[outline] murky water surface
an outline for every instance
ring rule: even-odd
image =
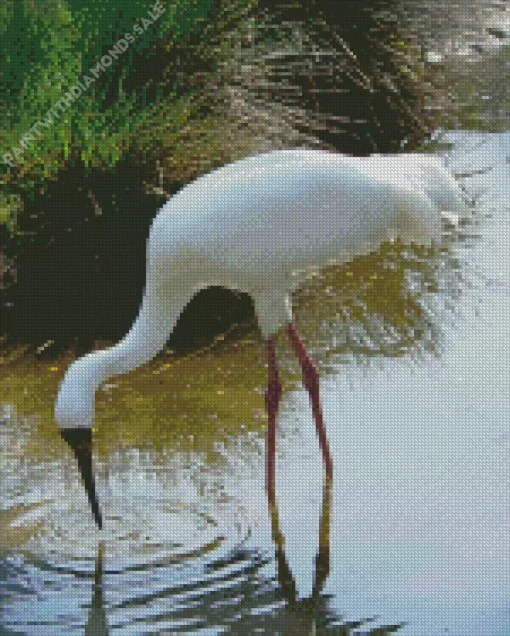
[[[107,522],[102,534],[95,530],[71,455],[55,431],[50,412],[57,387],[68,360],[55,364],[27,361],[2,367],[0,588],[2,633],[46,634],[65,633],[187,633],[362,634],[383,627],[411,635],[447,634],[500,636],[510,633],[509,472],[510,282],[508,194],[510,135],[450,132],[456,144],[451,154],[452,167],[463,174],[492,165],[494,170],[463,179],[466,187],[477,200],[474,221],[445,237],[445,253],[421,254],[389,247],[342,270],[330,270],[308,284],[297,300],[297,318],[322,370],[322,399],[335,468],[333,484],[326,483],[307,396],[299,385],[298,369],[282,337],[279,344],[285,388],[279,422],[276,506],[268,507],[264,478],[264,354],[262,342],[250,325],[242,326],[209,349],[183,359],[166,354],[143,369],[107,384],[99,393],[96,438],[98,487]]]
[[[37,634],[314,634],[402,633],[408,636],[503,636],[510,633],[510,268],[509,232],[510,134],[444,133],[441,141],[452,142],[450,164],[476,202],[473,221],[454,231],[445,227],[444,251],[433,253],[385,246],[378,254],[318,275],[296,298],[296,320],[321,369],[324,413],[335,467],[333,483],[325,479],[307,395],[301,387],[298,369],[283,336],[278,343],[285,389],[279,416],[276,502],[267,500],[264,477],[265,429],[264,398],[266,374],[263,343],[252,325],[241,325],[208,349],[181,359],[167,353],[141,370],[111,381],[98,392],[95,443],[98,488],[106,525],[100,534],[94,526],[73,460],[57,433],[51,415],[58,384],[70,359],[48,364],[27,358],[1,366],[0,392],[0,634]]]

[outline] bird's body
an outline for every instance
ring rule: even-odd
[[[384,240],[400,237],[403,241],[425,243],[439,237],[441,204],[466,210],[457,184],[433,156],[406,155],[387,157],[379,155],[368,158],[358,158],[312,150],[283,150],[249,157],[211,172],[185,187],[166,203],[154,221],[149,238],[147,267],[149,277],[168,281],[164,291],[171,296],[177,290],[194,293],[205,287],[217,285],[246,292],[252,296],[262,333],[267,337],[283,320],[290,319],[288,296],[309,272],[328,263],[340,263],[374,250]],[[449,189],[438,189],[439,177],[450,180]]]
[[[73,363],[67,372],[59,392],[55,412],[57,422],[62,430],[91,429],[96,388],[109,377],[132,369],[152,359],[164,346],[183,308],[200,289],[217,285],[246,292],[252,296],[261,331],[272,347],[274,334],[282,323],[292,324],[290,294],[310,272],[328,263],[341,263],[376,249],[382,241],[399,237],[404,241],[428,244],[440,236],[442,211],[465,217],[468,211],[459,187],[438,158],[421,155],[380,155],[358,158],[315,150],[281,150],[249,157],[215,170],[183,188],[164,205],[153,221],[147,246],[147,275],[145,293],[138,317],[129,333],[114,347],[87,355]],[[305,350],[293,328],[288,332],[305,374],[314,374]],[[274,420],[280,390],[274,355],[270,354],[270,370],[276,402],[272,415]],[[309,388],[313,403],[318,407],[318,398],[310,384]],[[316,418],[319,436],[323,427]]]

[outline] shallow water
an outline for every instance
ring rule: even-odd
[[[283,338],[278,342],[285,388],[279,417],[276,502],[267,502],[264,480],[265,376],[263,344],[252,325],[242,325],[208,349],[181,359],[167,353],[140,371],[115,379],[99,392],[96,425],[96,468],[99,494],[106,521],[102,534],[95,530],[71,455],[55,431],[51,413],[58,382],[69,360],[53,363],[22,361],[2,366],[0,444],[0,627],[1,634],[126,634],[189,633],[350,634],[399,632],[408,635],[502,636],[510,632],[510,518],[510,277],[508,196],[510,135],[449,132],[442,140],[455,142],[450,165],[463,174],[492,165],[494,170],[463,179],[466,188],[477,200],[474,221],[445,237],[445,253],[427,254],[385,247],[378,255],[316,277],[297,298],[296,318],[321,368],[324,413],[335,467],[334,483],[325,482],[307,396],[300,386],[298,369]]]

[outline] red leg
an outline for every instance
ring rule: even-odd
[[[274,497],[275,487],[275,455],[276,433],[276,420],[279,402],[282,390],[282,386],[279,379],[274,337],[270,337],[267,342],[268,370],[268,386],[265,394],[266,408],[268,416],[267,443],[266,487],[269,495]]]
[[[287,329],[288,334],[294,350],[302,369],[303,379],[303,384],[309,393],[319,441],[327,474],[332,476],[332,461],[323,420],[322,408],[320,403],[319,386],[319,374],[315,365],[309,356],[305,347],[293,323],[289,323]]]

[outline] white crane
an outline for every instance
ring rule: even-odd
[[[62,380],[55,407],[55,418],[64,439],[73,447],[98,527],[103,524],[96,497],[91,458],[92,427],[96,389],[111,376],[129,371],[151,360],[164,346],[186,304],[203,288],[216,285],[250,293],[262,333],[267,342],[269,374],[266,401],[268,417],[267,450],[267,488],[274,489],[276,418],[281,391],[275,348],[275,334],[283,323],[303,371],[303,384],[308,390],[326,471],[333,471],[319,397],[318,373],[293,323],[290,296],[308,274],[324,264],[348,262],[356,255],[372,252],[383,241],[398,238],[426,245],[439,238],[441,227],[441,212],[463,217],[470,214],[460,188],[439,158],[419,154],[385,155],[358,158],[317,150],[270,151],[234,162],[197,179],[168,200],[153,221],[147,245],[146,286],[138,316],[127,335],[115,346],[88,354],[72,363]]]

